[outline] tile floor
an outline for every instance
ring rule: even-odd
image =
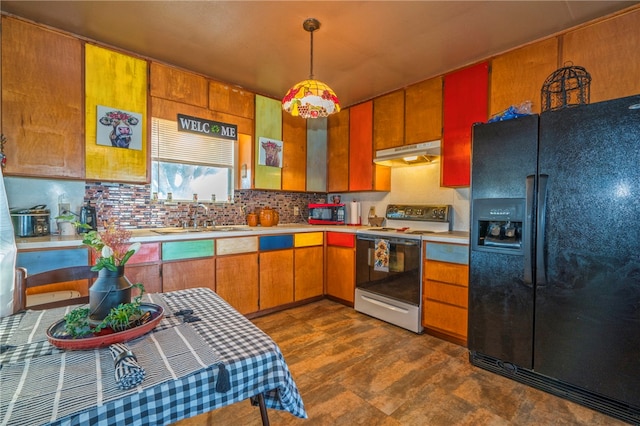
[[[428,335],[418,335],[356,312],[352,309],[327,300],[317,302],[255,319],[254,323],[272,337],[280,347],[301,393],[309,419],[303,420],[284,412],[268,409],[272,425],[491,425],[621,425],[625,423],[590,409],[472,366],[465,348]],[[261,425],[259,409],[246,402],[242,402],[179,422],[179,426],[208,425]]]

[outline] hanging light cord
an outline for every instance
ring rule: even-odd
[[[311,29],[310,32],[310,78],[308,79],[313,80],[314,77],[313,72],[313,37],[314,29]]]

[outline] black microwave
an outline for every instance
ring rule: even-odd
[[[346,215],[345,208],[345,204],[308,204],[309,215],[308,224],[323,224],[344,225]]]

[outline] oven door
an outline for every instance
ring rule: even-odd
[[[422,331],[421,316],[421,240],[369,235],[358,235],[356,249],[356,287],[354,309],[358,311],[418,333]]]

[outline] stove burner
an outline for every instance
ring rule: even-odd
[[[414,230],[407,228],[397,228],[383,227],[378,228],[368,228],[367,231],[390,232],[395,232],[399,233],[419,235],[426,234],[436,233],[436,231],[426,230]]]

